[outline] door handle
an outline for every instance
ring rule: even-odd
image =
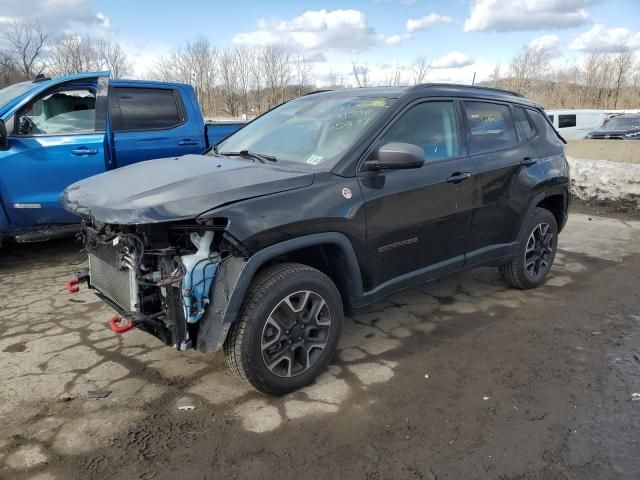
[[[531,166],[537,163],[537,159],[529,157],[524,157],[522,161],[521,160],[520,165],[525,166]]]
[[[449,177],[445,180],[449,183],[455,184],[459,184],[463,182],[471,177],[471,174],[468,172],[455,172]]]
[[[74,155],[80,156],[95,155],[98,153],[98,149],[91,149],[84,147],[78,147],[80,148],[72,149],[71,152]]]
[[[199,145],[200,142],[195,140],[188,139],[184,139],[180,141],[179,140],[178,145],[183,146]]]

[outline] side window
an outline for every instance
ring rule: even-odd
[[[64,135],[90,133],[96,132],[96,92],[85,86],[74,87],[71,83],[46,92],[20,109],[16,115],[15,134],[27,136],[36,135]]]
[[[558,120],[559,120],[558,124],[558,128],[576,127],[576,115],[574,114],[570,114],[568,115],[559,115]]]
[[[411,108],[401,116],[382,137],[380,145],[392,142],[410,143],[423,148],[427,161],[440,160],[457,156],[459,152],[459,137],[454,106],[452,102],[434,102],[421,103]]]
[[[549,143],[554,144],[561,146],[562,144],[556,133],[556,131],[553,126],[549,124],[549,123],[542,114],[536,111],[532,110],[528,110],[529,115],[534,124],[536,132],[539,135]]]
[[[509,108],[505,105],[485,102],[469,101],[463,102],[468,124],[469,132],[469,144],[471,153],[477,153],[506,148],[514,146],[518,143],[513,120],[512,120]]]
[[[516,125],[520,133],[523,140],[527,140],[535,135],[532,126],[526,113],[524,109],[520,107],[514,107],[514,114]]]
[[[113,131],[133,131],[167,129],[175,127],[184,122],[184,117],[174,90],[167,89],[126,87],[114,87],[109,94],[109,101],[113,127]]]
[[[551,123],[554,124],[554,115],[548,115],[548,117]]]

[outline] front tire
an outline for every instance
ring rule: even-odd
[[[558,229],[555,217],[550,211],[542,208],[536,208],[528,223],[526,232],[517,247],[514,258],[507,264],[499,268],[501,276],[508,285],[522,290],[535,288],[544,283],[554,261],[557,249]]]
[[[224,345],[224,351],[227,364],[239,378],[259,392],[271,395],[281,395],[294,391],[311,383],[327,366],[335,352],[342,325],[343,312],[340,294],[331,279],[318,270],[302,264],[285,263],[268,267],[253,280],[236,321],[231,328]]]

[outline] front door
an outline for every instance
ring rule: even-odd
[[[18,229],[44,225],[78,223],[79,219],[63,209],[59,201],[62,191],[74,182],[105,171],[105,137],[107,78],[75,80],[57,85],[42,93],[19,109],[10,123],[14,126],[9,135],[9,151],[1,152],[0,163],[0,195],[12,226]]]
[[[465,237],[470,223],[473,195],[473,188],[470,181],[471,171],[460,133],[459,122],[455,101],[426,101],[409,107],[390,127],[377,142],[377,148],[389,142],[411,143],[419,146],[425,151],[426,163],[419,169],[361,172],[359,178],[365,201],[369,265],[374,265],[369,288],[382,291],[387,287],[395,287],[399,283],[410,284],[458,269],[464,264]]]

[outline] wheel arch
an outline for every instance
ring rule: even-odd
[[[547,191],[540,192],[530,198],[525,215],[522,216],[517,240],[520,241],[526,233],[526,227],[536,208],[544,208],[550,211],[556,219],[559,232],[565,227],[568,216],[569,195],[566,189],[556,189]]]
[[[237,317],[250,285],[258,272],[271,265],[284,261],[301,263],[322,271],[335,283],[341,295],[345,311],[349,311],[362,295],[363,289],[360,268],[352,243],[345,234],[338,232],[325,232],[295,238],[269,246],[252,255],[240,268],[235,285],[221,296],[229,299],[225,307],[218,304],[221,297],[214,292],[214,301],[203,319],[199,328],[197,346],[200,351],[208,352],[218,350],[224,342],[230,327]]]
[[[550,211],[555,217],[558,228],[558,232],[562,231],[566,223],[568,210],[567,195],[563,192],[561,193],[556,193],[548,195],[538,201],[536,205],[537,208],[543,208]]]

